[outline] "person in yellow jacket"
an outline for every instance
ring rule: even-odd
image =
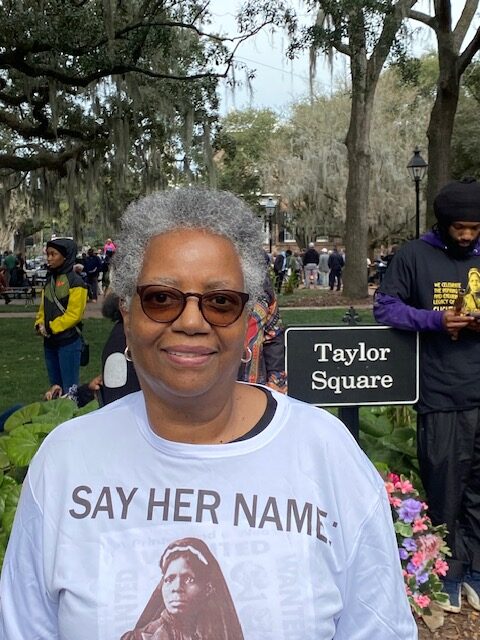
[[[47,242],[47,260],[49,271],[38,312],[35,321],[35,331],[44,337],[44,354],[50,385],[59,385],[63,390],[79,384],[80,361],[82,345],[81,334],[82,320],[87,300],[87,286],[79,275],[73,270],[77,249],[75,242],[69,238],[58,238]]]

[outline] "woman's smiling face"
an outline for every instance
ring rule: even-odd
[[[128,312],[124,313],[127,343],[131,351],[137,373],[147,397],[150,391],[161,401],[175,405],[180,398],[208,396],[233,387],[242,354],[246,324],[246,311],[231,325],[225,327],[211,326],[200,313],[198,298],[189,297],[183,312],[174,322],[158,323],[148,318],[142,310],[139,295],[135,294]],[[244,280],[239,257],[230,241],[226,238],[196,229],[180,229],[152,238],[146,248],[143,264],[138,280],[138,285],[159,284],[175,288],[184,292],[202,293],[219,289],[244,291]]]

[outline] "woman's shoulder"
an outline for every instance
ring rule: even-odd
[[[75,457],[80,451],[88,450],[93,451],[103,447],[103,451],[108,450],[109,443],[116,442],[120,439],[127,442],[131,436],[137,432],[135,416],[141,393],[137,392],[124,397],[106,406],[66,421],[55,428],[45,439],[35,457],[47,458],[53,455],[59,460],[63,456],[67,457],[71,455]]]

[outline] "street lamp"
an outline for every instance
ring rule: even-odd
[[[264,204],[267,217],[268,215],[269,238],[269,253],[271,256],[272,250],[272,218],[275,212],[278,201],[270,195]]]
[[[414,154],[407,165],[408,173],[415,184],[416,198],[416,234],[415,236],[418,240],[420,233],[420,183],[426,173],[428,165],[427,163],[420,154],[420,150],[417,145],[414,150]]]

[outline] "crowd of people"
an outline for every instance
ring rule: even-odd
[[[288,287],[292,290],[296,288],[342,290],[342,275],[345,264],[345,251],[335,245],[332,249],[322,248],[319,253],[314,242],[310,242],[307,249],[295,253],[290,249],[278,251],[274,250],[270,259],[276,293],[280,293]]]

